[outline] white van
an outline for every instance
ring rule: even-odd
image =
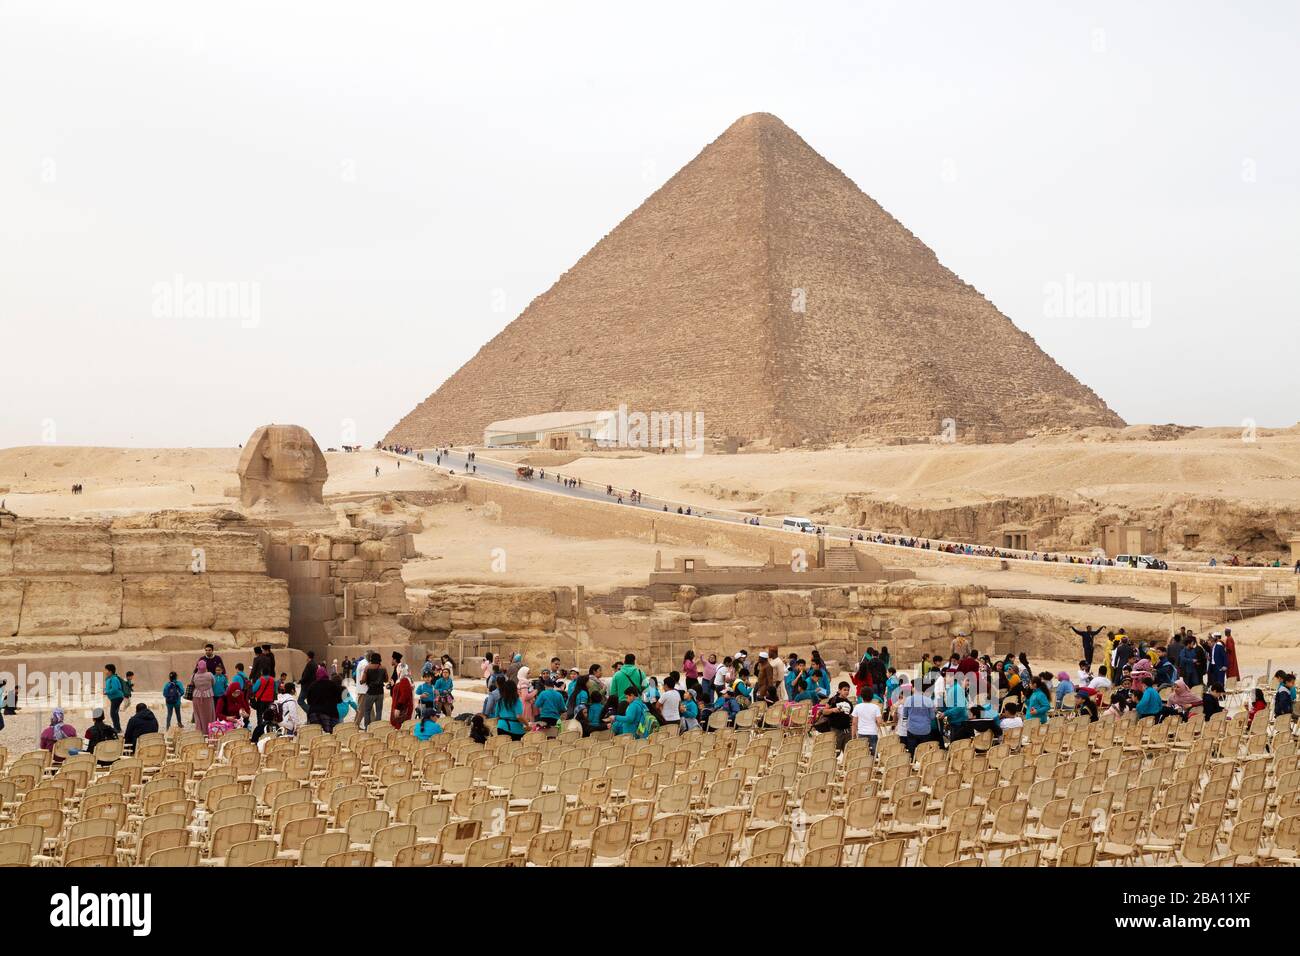
[[[811,520],[801,517],[787,517],[783,519],[782,528],[786,530],[791,530],[803,533],[815,533],[816,527]]]

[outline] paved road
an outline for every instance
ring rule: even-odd
[[[460,475],[466,474],[554,494],[588,500],[620,503],[624,507],[639,508],[658,512],[689,513],[704,520],[713,520],[736,524],[749,524],[782,531],[782,517],[749,516],[739,512],[703,508],[674,500],[643,494],[640,501],[632,501],[628,489],[614,489],[614,494],[607,493],[605,485],[596,485],[584,480],[580,487],[567,487],[563,481],[565,476],[562,469],[535,468],[533,479],[519,479],[516,474],[517,464],[483,457],[478,451],[472,463],[467,457],[467,450],[453,449],[439,458],[439,449],[416,449],[426,457],[422,463],[411,455],[392,455],[408,462],[434,468],[445,473]],[[844,539],[873,536],[875,532],[835,526],[821,525],[826,537]],[[814,534],[786,531],[794,538],[816,539]]]
[[[614,494],[607,494],[605,486],[584,482],[582,486],[570,488],[563,484],[563,469],[535,469],[534,477],[525,481],[516,476],[516,464],[484,457],[475,450],[476,458],[472,463],[467,459],[467,450],[453,448],[438,461],[439,449],[418,449],[426,457],[422,463],[410,455],[392,455],[403,460],[458,475],[471,473],[478,477],[516,485],[550,493],[589,500],[617,502],[622,493],[621,506],[677,513],[678,508],[706,520],[713,520],[736,524],[753,524],[770,529],[784,530],[793,537],[815,538],[815,535],[782,529],[782,516],[773,517],[753,516],[733,511],[710,509],[645,494],[639,502],[631,502],[627,489],[615,489]],[[828,525],[819,525],[827,538],[846,540],[857,539],[907,549],[913,547],[890,540],[873,542],[879,531]],[[1003,551],[994,556],[1013,561],[1030,561],[1029,555],[1017,556]],[[929,539],[933,549],[952,544],[965,545],[965,543]],[[973,557],[991,557],[976,552]],[[1087,565],[1080,564],[1080,575]],[[892,538],[910,536],[888,535]]]

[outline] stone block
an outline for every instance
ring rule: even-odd
[[[347,542],[342,543],[336,542],[330,547],[330,559],[338,561],[345,561],[355,557],[356,545]]]
[[[211,531],[185,531],[150,529],[119,529],[111,532],[114,568],[118,574],[171,573],[189,573],[199,557],[206,572],[265,573],[266,565],[260,541],[255,535],[236,532]]]
[[[22,579],[0,579],[0,637],[9,637],[18,633],[24,590],[24,583]]]
[[[123,591],[121,580],[115,575],[89,574],[27,579],[25,585],[18,631],[19,635],[59,635],[108,632],[120,629],[122,624]]]
[[[110,530],[106,525],[45,523],[18,523],[12,549],[13,574],[108,574],[114,570]]]
[[[289,628],[289,592],[287,582],[279,579],[262,576],[232,574],[211,576],[215,617],[213,628],[232,630],[253,629],[280,630]]]
[[[654,600],[648,595],[630,595],[624,598],[624,610],[630,612],[650,612],[654,610]]]
[[[214,601],[209,576],[186,573],[168,574],[130,574],[123,577],[122,626],[126,628],[210,628],[214,621]]]

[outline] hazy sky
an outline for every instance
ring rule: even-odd
[[[781,117],[1130,422],[1289,425],[1300,419],[1300,108],[1300,5],[1293,3],[706,3],[148,2],[114,3],[0,2],[0,444],[234,445],[266,421],[303,423],[326,445],[374,442],[682,165],[742,114],[765,110]],[[1136,312],[1087,306],[1089,294],[1130,288]]]

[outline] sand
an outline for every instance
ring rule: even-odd
[[[237,501],[239,449],[128,449],[46,446],[31,446],[0,450],[0,495],[9,509],[24,517],[59,517],[234,505]],[[330,476],[324,488],[325,495],[435,488],[446,482],[431,470],[412,465],[398,469],[395,459],[373,450],[354,453],[325,453]],[[85,485],[84,493],[73,496],[70,490],[74,482]]]
[[[690,457],[679,454],[648,455],[638,459],[582,458],[563,466],[563,471],[596,483],[633,487],[700,505],[798,514],[837,504],[847,494],[867,494],[878,500],[920,507],[971,505],[1007,497],[1053,494],[1127,506],[1156,505],[1172,494],[1200,495],[1300,506],[1300,432],[1260,433],[1255,443],[1242,442],[1240,433],[1217,429],[1192,433],[1176,441],[1119,441],[1045,440],[1002,445],[909,445]]]
[[[415,587],[449,583],[467,583],[500,586],[583,586],[597,593],[621,586],[644,586],[654,566],[656,550],[662,554],[665,565],[678,556],[697,556],[718,564],[754,564],[752,557],[712,549],[680,548],[630,538],[594,539],[565,537],[541,530],[505,525],[495,518],[492,507],[474,507],[462,504],[449,504],[423,509],[424,532],[415,536],[416,548],[423,557],[404,564],[403,576],[409,586]],[[504,560],[504,570],[494,570],[492,563]]]

